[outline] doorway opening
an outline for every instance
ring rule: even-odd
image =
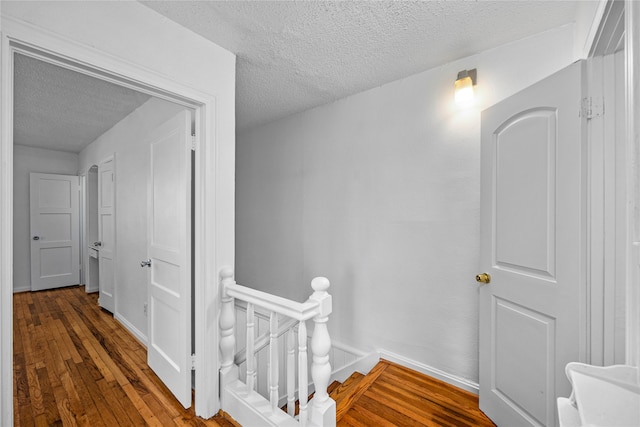
[[[112,58],[108,59],[113,62],[113,72],[89,66],[87,61],[71,60],[69,55],[58,55],[48,50],[35,48],[32,44],[24,44],[12,38],[8,43],[9,49],[3,51],[6,75],[14,76],[15,55],[23,55],[73,71],[145,93],[165,103],[170,103],[192,111],[190,129],[196,129],[196,136],[192,144],[200,148],[195,154],[194,174],[197,182],[194,183],[196,197],[194,201],[193,222],[196,228],[203,223],[204,214],[214,208],[206,199],[216,192],[210,188],[207,194],[206,183],[213,180],[203,171],[212,169],[215,156],[215,141],[211,136],[211,129],[215,121],[211,116],[205,118],[205,109],[211,112],[216,99],[158,77],[145,70],[134,79],[126,77],[131,71],[130,64],[125,65]],[[195,381],[200,391],[196,397],[196,408],[199,415],[210,416],[217,405],[217,378],[212,377],[211,372],[216,372],[217,355],[212,352],[216,345],[201,340],[203,349],[195,358],[196,366],[200,365],[200,357],[213,363],[213,369],[195,370]],[[194,268],[193,281],[194,296],[205,293],[202,283],[212,275],[199,260],[198,254],[212,253],[213,244],[204,240],[204,233],[189,232],[195,236],[192,264]],[[212,299],[207,292],[207,298],[197,298],[194,302],[194,321],[190,318],[189,323],[194,325],[196,338],[206,336],[207,326],[204,309]],[[9,164],[7,182],[12,184],[13,158],[15,148],[7,142],[12,140],[12,125],[13,113],[12,109],[5,109],[5,117],[9,117],[8,131],[3,139],[2,151]],[[3,276],[2,287],[4,295],[10,296],[12,284],[12,269],[8,268]],[[5,81],[3,89],[3,97],[13,101],[14,82],[9,78],[10,85]],[[11,353],[11,342],[3,341],[3,353]],[[7,253],[3,258],[3,266],[12,265],[11,258]],[[9,210],[13,210],[13,199],[2,199]],[[14,226],[12,221],[3,224],[3,230],[11,230]],[[10,313],[10,309],[5,311],[11,300],[3,299],[3,311]],[[208,150],[205,141],[210,141],[214,146]],[[12,369],[3,362],[3,372]],[[3,395],[3,412],[6,407],[6,395]],[[9,337],[8,331],[4,328],[2,337]],[[191,344],[188,359],[191,366]],[[84,235],[83,240],[87,241],[89,235]],[[192,346],[199,347],[198,340]]]
[[[160,228],[153,225],[162,217],[158,211],[172,210],[179,200],[166,201],[165,192],[174,195],[177,182],[183,181],[186,209],[191,212],[191,159],[192,109],[88,76],[15,52],[14,145],[30,148],[15,160],[15,171],[31,171],[31,236],[24,235],[19,228],[14,229],[14,239],[18,250],[22,241],[31,241],[31,291],[79,284],[79,264],[80,251],[88,256],[80,262],[88,267],[87,284],[99,292],[98,302],[149,348],[149,364],[162,379],[175,377],[170,367],[158,372],[152,360],[161,360],[164,356],[152,358],[159,341],[167,341],[167,329],[157,331],[162,307],[149,292],[159,279],[174,291],[184,287],[184,292],[178,291],[183,299],[191,298],[192,260],[155,267],[144,261],[154,257],[149,253],[157,240],[166,248],[180,251],[179,239],[185,240],[184,257],[191,257],[191,221],[174,216]],[[57,172],[58,153],[67,161],[76,159],[76,170],[87,171],[87,184],[84,196],[87,227],[80,242],[77,171],[67,170],[74,175],[52,175],[47,172]],[[176,325],[185,323],[184,335],[190,336],[192,320],[188,308],[178,310],[178,300],[169,303],[179,313],[172,319]],[[183,134],[173,142],[166,124],[178,112]],[[186,407],[191,405],[191,375],[186,386],[182,402]],[[168,265],[183,271],[179,279],[164,272]],[[24,217],[20,204],[15,204],[14,218]],[[173,163],[188,149],[184,164]],[[32,157],[49,158],[45,163],[32,161]],[[182,346],[191,355],[193,342]],[[165,153],[171,143],[175,146],[169,157]],[[15,187],[14,196],[20,196],[21,188]],[[145,264],[153,269],[153,274],[144,269]],[[37,119],[43,124],[36,126],[31,124]],[[13,259],[20,259],[22,254],[16,252]],[[160,182],[154,188],[148,187],[154,182]],[[74,200],[73,206],[67,206],[69,200]],[[178,353],[167,357],[180,358]],[[165,235],[177,239],[174,243]],[[170,180],[165,177],[171,171]]]
[[[81,217],[81,234],[83,237],[81,241],[82,254],[81,271],[81,280],[85,285],[85,289],[87,293],[97,292],[99,288],[98,251],[90,247],[97,247],[99,242],[98,231],[98,166],[93,164],[89,169],[84,177],[84,189],[80,192],[84,197],[81,206],[83,214]]]

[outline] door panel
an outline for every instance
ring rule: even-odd
[[[492,313],[495,317],[494,326],[494,361],[501,366],[493,369],[492,386],[499,398],[510,406],[526,413],[536,420],[546,420],[550,411],[548,397],[553,394],[553,367],[547,362],[553,359],[555,352],[555,319],[546,315],[496,297],[493,301]]]
[[[31,173],[30,177],[31,243],[31,290],[35,291],[71,285],[79,284],[79,182],[77,176]]]
[[[555,268],[555,215],[555,177],[556,118],[555,111],[548,109],[534,109],[507,120],[503,126],[495,132],[496,155],[495,164],[495,190],[496,210],[494,258],[496,265],[518,272],[540,275],[544,277],[553,277]]]
[[[567,362],[580,360],[584,332],[580,322],[581,292],[585,285],[584,264],[585,191],[583,161],[583,119],[578,116],[582,90],[581,80],[583,63],[575,63],[569,67],[482,112],[482,142],[481,269],[491,275],[491,282],[480,288],[480,407],[498,425],[556,426],[556,397],[570,394],[570,386],[563,372]]]
[[[149,334],[148,363],[186,409],[191,406],[191,244],[191,159],[190,114],[185,110],[157,128],[150,136],[150,173],[148,193],[149,224],[148,235],[149,278],[148,293],[149,300],[148,325]]]
[[[115,312],[115,213],[114,205],[115,197],[115,176],[114,157],[112,156],[101,162],[98,166],[98,232],[100,245],[99,250],[98,274],[99,278],[99,303],[101,307],[113,313]]]

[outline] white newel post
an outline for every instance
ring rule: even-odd
[[[222,297],[221,298],[221,311],[219,320],[220,334],[221,367],[220,376],[220,383],[221,387],[238,378],[238,372],[237,367],[234,363],[235,343],[234,327],[235,323],[235,315],[234,298],[227,295],[227,287],[235,283],[233,276],[233,269],[226,267],[220,271]]]
[[[328,316],[332,311],[332,297],[327,291],[330,285],[329,280],[323,277],[313,278],[311,285],[314,291],[309,300],[318,301],[318,314],[313,318],[315,325],[311,341],[312,359],[311,375],[315,386],[315,394],[311,404],[310,418],[313,423],[319,426],[327,427],[336,425],[336,412],[335,401],[329,398],[327,390],[331,373],[331,367],[329,361],[329,353],[331,349],[331,342],[327,327]]]

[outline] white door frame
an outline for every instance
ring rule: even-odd
[[[633,0],[625,0],[625,58],[626,74],[625,79],[626,109],[627,175],[627,212],[628,234],[629,238],[627,255],[626,330],[626,363],[633,366],[640,367],[640,215],[638,211],[640,207],[640,167],[637,163],[640,159],[640,24],[640,4]]]
[[[218,381],[218,340],[217,311],[211,312],[210,308],[218,306],[218,280],[215,265],[217,242],[216,235],[219,199],[217,156],[218,150],[216,96],[178,83],[151,70],[122,59],[11,18],[3,17],[0,47],[1,66],[0,147],[0,348],[0,425],[13,425],[12,309],[13,247],[13,86],[14,53],[18,52],[44,61],[162,98],[195,110],[196,145],[195,178],[195,238],[195,314],[196,366],[195,385],[198,391],[195,402],[196,413],[208,419],[219,410]]]

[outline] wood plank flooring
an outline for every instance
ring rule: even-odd
[[[97,294],[85,294],[84,286],[14,295],[14,420],[16,426],[209,426],[238,427],[225,413],[206,421],[195,416],[193,409],[185,411],[146,364],[146,350],[111,314],[98,308]],[[335,383],[330,391],[337,404],[338,427],[403,426],[479,426],[494,427],[493,423],[479,410],[477,396],[440,381],[387,361],[383,360],[367,375],[356,373],[342,384]]]
[[[496,427],[478,408],[478,399],[476,395],[433,378],[385,360],[381,360],[368,375],[351,382],[347,380],[344,385],[349,387],[349,392],[343,393],[339,387],[334,394],[337,404],[337,427],[361,427],[378,426],[383,427],[404,426],[428,426],[439,427],[443,426],[460,427],[465,426]]]
[[[97,294],[86,294],[84,288],[79,286],[46,291],[14,294],[14,426],[184,426],[238,426],[220,415],[207,421],[195,416],[193,409],[185,410],[146,364],[146,349],[109,313],[100,309],[97,303]]]

